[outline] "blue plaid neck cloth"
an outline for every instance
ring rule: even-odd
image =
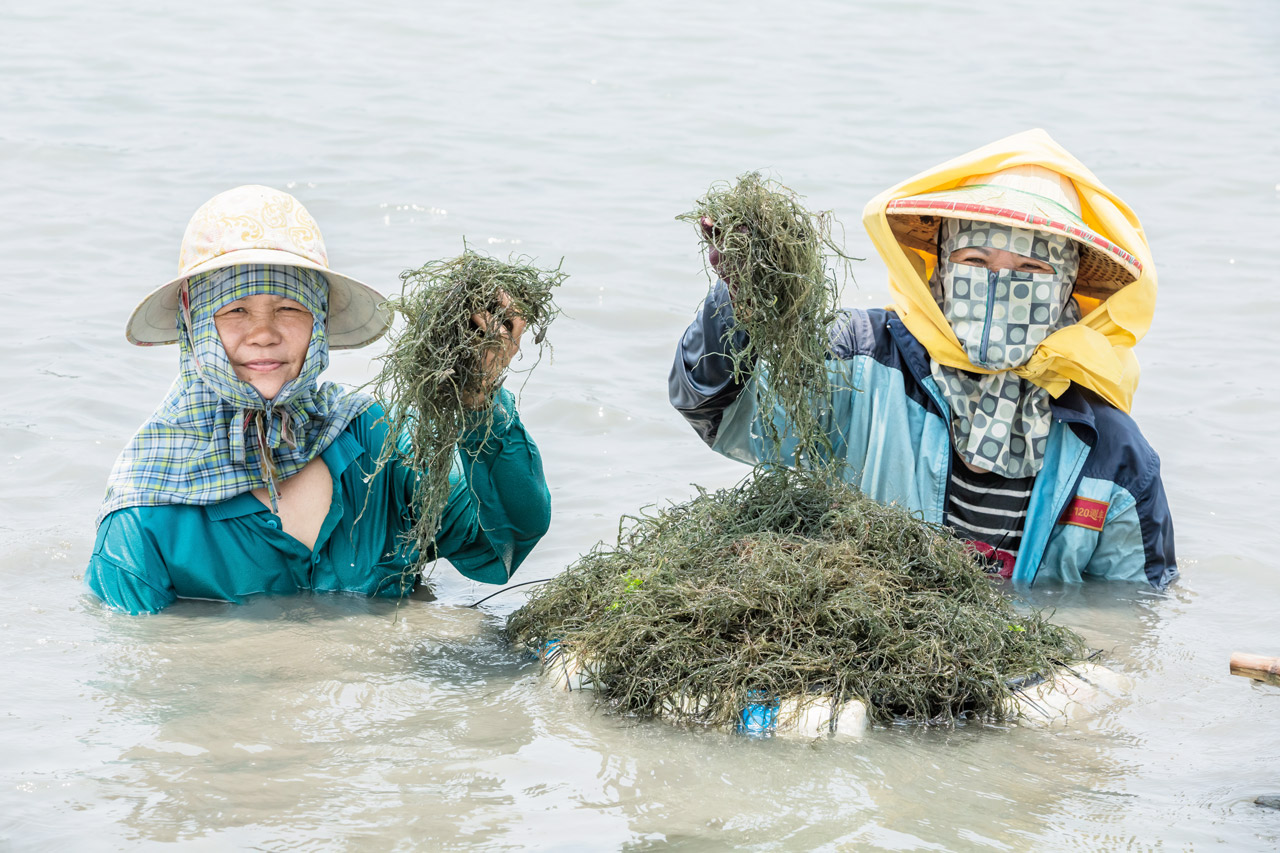
[[[302,268],[244,264],[212,271],[193,278],[179,295],[180,372],[165,398],[122,451],[110,476],[98,523],[110,512],[127,507],[177,504],[210,505],[265,486],[275,505],[278,483],[301,470],[304,465],[324,451],[359,413],[370,405],[373,398],[316,379],[329,363],[326,327],[328,284],[320,273]],[[306,307],[313,317],[312,335],[300,376],[285,385],[272,400],[265,400],[252,385],[237,378],[215,326],[214,313],[231,301],[259,294],[273,294],[293,299]]]

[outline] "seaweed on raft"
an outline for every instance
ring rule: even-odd
[[[734,322],[727,331],[722,350],[732,361],[734,381],[747,382],[762,362],[768,379],[757,384],[756,391],[762,413],[781,408],[783,424],[768,416],[761,421],[766,441],[780,449],[788,436],[796,441],[790,465],[829,465],[832,450],[822,423],[831,383],[826,363],[827,343],[826,327],[837,315],[838,283],[827,264],[848,272],[850,258],[832,237],[837,223],[831,212],[811,212],[803,206],[801,197],[788,187],[754,172],[741,175],[735,184],[715,183],[691,210],[676,219],[698,224],[703,240],[715,254],[711,268],[729,285],[734,306]],[[740,331],[745,333],[745,345],[733,346],[731,339]]]
[[[1048,623],[1038,612],[1023,616],[989,579],[966,544],[941,527],[923,522],[899,507],[881,505],[847,485],[814,472],[762,467],[736,487],[701,494],[690,501],[630,520],[613,547],[598,546],[532,594],[527,603],[508,618],[508,639],[540,649],[553,641],[584,669],[600,701],[615,712],[732,727],[746,706],[764,697],[805,700],[862,701],[875,721],[944,722],[967,716],[1001,719],[1017,713],[1010,682],[1033,673],[1049,677],[1061,667],[1084,658],[1085,644],[1074,631]]]
[[[834,708],[858,699],[875,721],[949,722],[967,716],[998,720],[1020,713],[1012,686],[1035,675],[1048,678],[1086,655],[1082,638],[1036,613],[1022,614],[989,578],[969,546],[945,528],[924,522],[901,507],[878,504],[847,483],[825,432],[834,374],[827,367],[827,324],[835,317],[836,285],[825,269],[828,256],[849,260],[832,242],[830,214],[810,214],[786,188],[749,173],[732,186],[715,186],[683,220],[696,221],[715,254],[710,263],[731,288],[735,317],[723,346],[739,382],[748,383],[764,413],[760,436],[784,464],[760,464],[744,482],[628,521],[613,546],[599,545],[538,589],[506,622],[509,641],[546,651],[549,645],[583,672],[600,701],[615,712],[725,727],[735,727],[746,707],[765,701],[778,706],[778,729],[819,700]]]
[[[541,353],[547,327],[560,312],[551,292],[568,277],[558,266],[551,270],[539,268],[523,255],[505,262],[467,250],[453,259],[434,261],[401,274],[402,293],[386,303],[404,319],[403,326],[391,332],[379,373],[371,383],[375,397],[383,404],[388,438],[376,463],[379,471],[394,457],[417,473],[413,501],[415,520],[405,539],[418,549],[419,564],[434,557],[433,543],[451,491],[450,475],[461,437],[470,429],[491,425],[497,393],[507,370],[496,372],[492,367],[510,346],[512,323],[519,317],[527,324],[525,330]],[[400,579],[403,590],[411,584],[413,573]],[[487,432],[472,452],[479,453],[488,439]]]

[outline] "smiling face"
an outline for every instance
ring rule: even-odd
[[[237,377],[250,384],[267,400],[273,399],[287,383],[299,375],[306,357],[313,329],[313,315],[300,303],[292,299],[272,294],[258,294],[230,302],[215,312],[214,319],[218,333]]]

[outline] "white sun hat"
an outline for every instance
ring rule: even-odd
[[[329,305],[326,325],[331,349],[358,348],[373,342],[387,330],[392,314],[381,306],[385,298],[367,285],[329,269],[326,249],[319,227],[300,202],[287,193],[259,185],[245,185],[220,193],[201,206],[190,220],[181,244],[178,277],[153,290],[134,310],[125,329],[129,342],[142,346],[170,344],[178,342],[179,293],[183,284],[200,273],[236,265],[259,264],[308,268],[320,272],[329,283]]]

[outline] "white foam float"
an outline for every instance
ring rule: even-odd
[[[1052,680],[1031,680],[1015,689],[1015,712],[1021,722],[1043,727],[1067,724],[1095,713],[1115,698],[1127,692],[1132,684],[1131,679],[1098,664],[1084,663],[1063,670]],[[734,729],[739,733],[810,739],[820,737],[855,739],[862,737],[870,724],[866,704],[855,699],[837,705],[828,697],[805,697],[755,703],[744,708]],[[542,650],[544,681],[555,690],[573,692],[595,690],[589,670],[578,658],[563,651],[554,640]],[[659,717],[670,720],[697,713],[705,699],[690,698],[667,703]]]
[[[1043,680],[1035,684],[1025,684],[1015,689],[1015,702],[1018,716],[1022,722],[1045,727],[1068,725],[1074,721],[1095,714],[1116,698],[1129,692],[1133,684],[1132,679],[1099,664],[1086,662],[1060,670],[1053,680]]]

